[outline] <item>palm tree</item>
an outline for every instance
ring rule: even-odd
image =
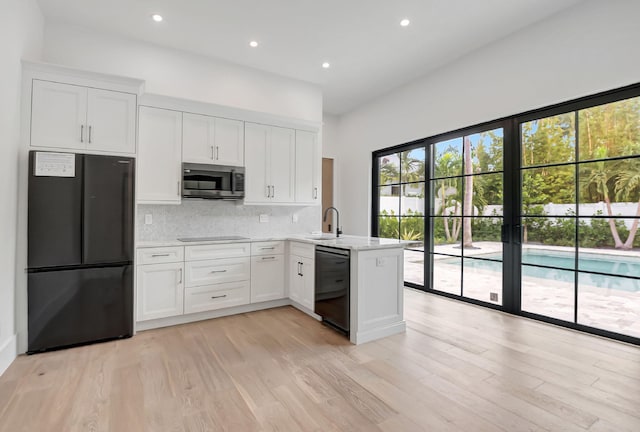
[[[436,177],[449,177],[442,180],[438,180],[439,185],[436,195],[439,199],[440,208],[436,204],[436,213],[442,215],[446,241],[450,243],[456,241],[459,235],[460,229],[457,218],[453,218],[451,226],[448,216],[458,214],[460,191],[457,183],[460,178],[453,178],[450,176],[459,176],[461,171],[461,165],[462,161],[459,152],[453,147],[448,147],[437,159],[434,169]],[[449,211],[449,207],[453,207],[453,211]]]
[[[473,175],[473,165],[471,151],[471,142],[469,137],[465,136],[463,140],[464,167],[465,181],[463,204],[468,216],[473,216]],[[463,237],[462,248],[473,248],[472,239],[472,217],[467,217],[463,219]]]
[[[640,161],[637,159],[629,159],[623,162],[616,181],[615,186],[616,198],[619,200],[623,199],[627,201],[636,201],[637,199],[638,204],[636,212],[636,217],[640,217]],[[624,249],[632,249],[635,236],[637,232],[639,219],[635,218],[633,222],[626,241],[621,247]]]
[[[390,157],[386,156],[381,159],[380,164],[380,185],[384,184],[395,183],[399,182],[399,175],[398,168],[392,161]]]
[[[608,170],[604,160],[590,164],[592,167],[588,172],[587,176],[581,175],[581,180],[583,189],[590,197],[600,199],[604,201],[606,205],[607,213],[609,217],[609,225],[614,241],[615,248],[623,248],[624,246],[619,235],[613,214],[609,192],[613,185],[617,185],[617,179],[618,175]],[[603,159],[607,157],[607,148],[600,146],[594,150],[595,159]],[[630,189],[620,189],[621,192],[626,191]]]

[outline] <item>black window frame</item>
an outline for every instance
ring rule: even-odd
[[[401,152],[425,146],[425,171],[424,248],[425,258],[423,267],[424,273],[424,287],[405,280],[405,286],[442,296],[521,316],[596,335],[640,346],[640,338],[580,324],[575,316],[574,322],[565,321],[521,310],[521,256],[520,239],[521,181],[522,162],[520,134],[522,124],[531,121],[547,117],[574,112],[578,118],[578,111],[631,98],[640,97],[640,83],[630,85],[569,100],[544,107],[492,120],[381,149],[372,152],[371,235],[376,237],[378,232],[379,199],[378,194],[379,186],[379,157]],[[504,198],[503,215],[505,226],[503,233],[503,286],[512,288],[503,290],[503,302],[502,306],[431,289],[433,272],[429,271],[427,255],[433,252],[431,217],[432,211],[429,185],[432,177],[432,163],[433,153],[432,144],[493,129],[500,127],[504,128],[503,157],[503,188]],[[576,169],[583,163],[592,161],[580,160],[576,149],[576,161],[567,164],[575,165]],[[578,145],[579,126],[576,122],[576,148]],[[618,157],[617,159],[640,158],[640,155]],[[577,302],[574,306],[574,316],[579,312]],[[576,281],[574,285],[576,298],[579,287]],[[575,273],[576,280],[581,272],[576,266]],[[576,228],[581,217],[576,213]],[[578,194],[576,198],[576,206],[579,200]],[[507,200],[515,204],[507,205]],[[576,189],[580,186],[576,180]],[[628,220],[634,217],[623,217]],[[575,244],[578,251],[579,243]],[[617,158],[606,158],[612,160]]]

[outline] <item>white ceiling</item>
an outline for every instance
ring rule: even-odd
[[[325,112],[341,114],[396,88],[478,48],[578,3],[583,0],[38,0],[47,20],[74,23],[101,31],[200,54],[320,85],[323,91]],[[163,23],[155,23],[149,18],[154,12],[164,16]],[[405,29],[398,24],[405,16],[412,21]],[[260,46],[254,49],[248,46],[249,40],[260,41]],[[320,68],[323,61],[329,61],[332,66],[327,70]]]

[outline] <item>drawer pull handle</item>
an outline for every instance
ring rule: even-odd
[[[223,273],[228,271],[226,270],[215,270],[213,271],[209,272],[211,273]]]
[[[345,281],[342,279],[338,280],[336,280],[335,283],[341,283]]]
[[[168,257],[171,255],[168,253],[164,254],[152,254],[152,257]]]
[[[224,298],[228,296],[225,294],[226,295],[212,296],[211,299],[213,299]]]
[[[272,250],[276,248],[272,246],[270,247],[262,247],[259,249],[264,250]]]
[[[277,258],[275,256],[271,256],[269,257],[263,257],[262,260],[273,260]]]

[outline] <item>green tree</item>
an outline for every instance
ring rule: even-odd
[[[620,238],[613,213],[610,196],[610,191],[614,186],[616,182],[616,174],[610,170],[611,166],[607,163],[603,161],[599,161],[585,166],[581,172],[581,187],[584,194],[593,200],[600,200],[605,202],[611,233],[614,239],[615,244],[615,248],[622,248],[623,244]],[[599,159],[607,157],[607,148],[600,146],[594,151],[594,156]]]
[[[640,160],[636,158],[623,160],[620,164],[620,168],[615,185],[616,196],[618,200],[622,199],[629,201],[637,202],[637,208],[635,216],[640,218]],[[634,219],[626,241],[622,246],[623,249],[632,249],[637,232],[639,219]]]

